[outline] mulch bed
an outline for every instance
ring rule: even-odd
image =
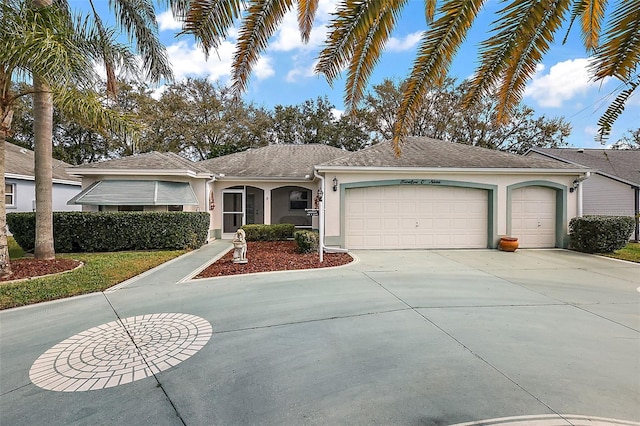
[[[206,278],[222,276],[274,271],[293,270],[322,268],[346,265],[354,260],[348,253],[324,253],[324,262],[320,264],[318,253],[301,254],[296,252],[296,243],[292,241],[276,241],[272,242],[248,242],[247,249],[248,264],[232,264],[233,254],[233,249],[194,278]]]
[[[11,264],[12,274],[6,277],[0,277],[0,282],[24,279],[29,278],[35,278],[39,276],[64,272],[71,270],[81,265],[81,262],[73,259],[65,259],[61,258],[52,260],[38,260],[31,258],[24,258],[9,261]]]

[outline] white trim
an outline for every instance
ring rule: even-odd
[[[5,200],[2,201],[5,202],[7,194],[11,196],[12,202],[11,204],[5,204],[6,208],[15,208],[16,206],[16,191],[17,185],[16,183],[8,182],[5,181]],[[12,190],[10,194],[6,192],[6,186],[11,186]]]
[[[35,181],[35,176],[22,175],[10,173],[5,173],[5,179],[14,179],[31,181]],[[78,186],[82,186],[81,182],[61,179],[54,178],[52,181],[54,183],[67,185]]]
[[[264,177],[248,176],[244,177],[240,176],[226,176],[222,177],[218,176],[217,181],[220,182],[245,182],[250,181],[273,182],[313,182],[315,179],[300,177]]]
[[[105,175],[112,175],[119,176],[123,175],[132,176],[188,176],[186,177],[209,179],[215,175],[212,173],[206,173],[185,169],[116,169],[68,168],[66,170],[68,174],[76,176]]]
[[[421,167],[404,167],[364,166],[314,166],[318,172],[338,172],[349,173],[368,172],[391,173],[421,173],[444,174],[450,173],[471,174],[527,174],[538,175],[543,174],[547,175],[552,174],[565,174],[570,175],[583,174],[594,170],[591,169],[580,168],[572,169],[552,169],[530,168],[447,168]]]

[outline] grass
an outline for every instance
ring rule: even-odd
[[[16,242],[14,238],[12,236],[8,236],[8,246],[10,259],[16,259],[24,257],[25,252],[24,251]]]
[[[629,243],[627,246],[610,254],[605,254],[605,256],[614,258],[633,262],[640,263],[640,243]]]
[[[0,284],[0,309],[5,309],[84,294],[100,291],[104,290],[185,253],[184,249],[173,251],[160,251],[66,254],[57,256],[63,258],[72,258],[84,262],[83,267],[68,273],[49,277],[39,278],[14,283]]]

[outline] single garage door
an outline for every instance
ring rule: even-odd
[[[554,190],[549,188],[534,186],[516,189],[512,191],[511,220],[511,235],[518,238],[520,248],[546,248],[555,247],[556,207],[556,194]]]
[[[356,249],[472,248],[487,248],[488,202],[488,195],[486,190],[449,187],[410,185],[398,185],[347,189],[345,205],[345,244],[347,248]]]

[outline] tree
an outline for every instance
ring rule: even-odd
[[[547,0],[537,1],[513,0],[498,11],[490,36],[480,44],[478,65],[465,104],[470,107],[479,99],[496,90],[496,120],[500,123],[507,122],[522,98],[527,81],[535,74],[536,66],[548,51],[560,32],[564,22],[579,22],[586,52],[592,60],[592,79],[599,82],[610,76],[620,80],[624,88],[599,122],[602,135],[606,135],[628,99],[640,83],[638,64],[640,56],[640,0],[631,0],[609,3],[605,0]],[[219,46],[237,20],[241,20],[232,67],[233,88],[239,92],[246,88],[251,71],[287,12],[297,7],[299,26],[302,40],[308,42],[319,0],[254,1],[245,2],[238,0],[217,1],[197,0],[182,2],[175,0],[174,4],[178,16],[184,20],[184,31],[198,38],[207,52]],[[345,104],[353,111],[365,94],[366,84],[408,0],[384,0],[352,1],[346,0],[339,3],[329,28],[316,68],[331,84],[346,68]],[[487,0],[425,0],[426,30],[422,36],[415,61],[394,120],[394,141],[397,147],[400,140],[412,130],[414,120],[431,85],[443,85],[455,55]]]
[[[307,100],[298,105],[275,105],[273,115],[273,143],[294,144],[324,144],[350,150],[357,150],[369,145],[371,141],[363,118],[364,112],[350,116],[342,116],[338,118],[334,117],[335,106],[329,102],[328,97],[319,97],[315,100]]]
[[[534,110],[521,104],[516,107],[508,123],[498,124],[495,119],[497,105],[494,97],[485,96],[471,107],[464,108],[463,104],[468,88],[467,82],[456,86],[454,79],[446,79],[446,86],[432,87],[424,94],[425,98],[422,102],[422,108],[416,112],[410,132],[415,136],[425,136],[443,140],[522,154],[532,147],[549,147],[553,148],[566,146],[565,138],[569,136],[572,127],[561,118],[534,117]],[[365,96],[362,108],[368,111],[369,127],[379,135],[379,139],[392,139],[394,130],[394,114],[402,100],[402,94],[405,89],[404,84],[386,78],[382,83],[374,86],[372,91]]]
[[[97,128],[120,128],[129,125],[123,117],[106,109],[97,95],[88,89],[92,85],[95,76],[92,61],[96,50],[94,41],[97,34],[80,19],[74,19],[67,8],[57,2],[55,6],[48,6],[44,3],[15,0],[4,0],[0,5],[0,42],[4,48],[0,50],[0,118],[2,125],[0,129],[0,150],[4,151],[6,140],[10,133],[14,106],[17,99],[29,95],[43,96],[42,100],[34,101],[38,114],[43,111],[42,106],[48,107],[52,99],[62,111],[75,112],[82,123],[91,123]],[[0,214],[0,275],[11,274],[6,241],[6,211],[3,204]],[[26,91],[14,91],[13,78],[34,81],[34,88]],[[104,39],[101,48],[109,48],[114,58],[122,57],[121,46]],[[37,146],[39,137],[46,133],[46,127],[34,130]],[[0,182],[4,198],[4,161],[1,166],[2,177]],[[37,168],[47,168],[47,159],[37,161]],[[44,246],[53,244],[46,236],[38,239]],[[36,169],[36,178],[47,181],[46,172],[40,174]],[[37,254],[48,257],[51,251],[46,248]],[[37,194],[47,199],[47,191],[37,190]],[[40,149],[40,156],[46,157]],[[50,226],[45,219],[45,227]],[[47,205],[43,209],[46,215]],[[44,117],[45,126],[48,118]],[[0,157],[4,160],[4,152]],[[48,161],[50,169],[50,155]]]
[[[634,130],[630,129],[623,135],[624,136],[611,146],[612,149],[618,149],[625,150],[629,149],[638,150],[640,149],[640,128]]]

